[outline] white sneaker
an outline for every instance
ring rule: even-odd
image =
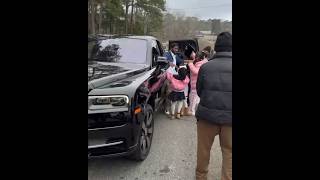
[[[165,110],[165,114],[168,115],[170,115],[169,111]]]

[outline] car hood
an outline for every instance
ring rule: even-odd
[[[149,67],[145,64],[119,63],[95,62],[97,61],[88,61],[88,90],[93,89],[112,82],[119,81],[124,79],[141,73],[146,71]]]

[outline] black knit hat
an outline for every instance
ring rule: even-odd
[[[184,80],[186,78],[187,74],[187,69],[184,67],[180,67],[178,70],[178,74],[177,75],[173,75],[174,78],[178,80]]]
[[[219,34],[216,41],[214,50],[217,52],[232,52],[232,35],[228,32],[223,32]]]

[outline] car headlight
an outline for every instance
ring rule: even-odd
[[[125,106],[129,104],[129,100],[128,96],[122,95],[116,95],[114,96],[89,96],[88,99],[88,105],[104,105],[121,106]]]

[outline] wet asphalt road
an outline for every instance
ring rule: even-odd
[[[88,179],[91,180],[194,180],[195,178],[197,136],[196,129],[196,121],[194,117],[185,117],[181,120],[170,120],[163,114],[156,113],[155,118],[153,141],[150,152],[146,160],[142,162],[136,162],[122,158],[94,158],[88,160]],[[218,135],[211,150],[211,158],[210,162],[208,180],[218,180],[221,176],[221,151],[219,145]]]

